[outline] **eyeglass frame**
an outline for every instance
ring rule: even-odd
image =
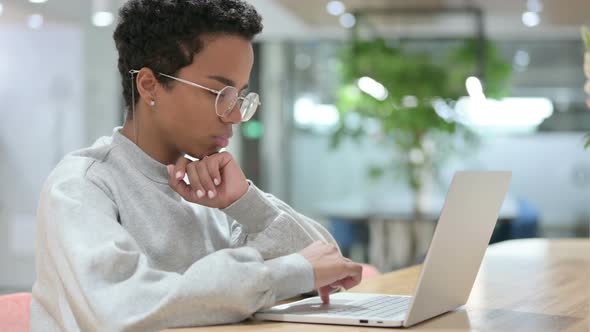
[[[226,86],[220,90],[216,90],[211,88],[206,87],[197,83],[162,73],[158,72],[158,74],[171,79],[196,87],[206,90],[217,95],[215,102],[215,108],[216,114],[220,117],[225,117],[229,116],[235,107],[236,103],[240,100],[244,101],[251,95],[255,95],[259,97],[258,93],[252,92],[248,93],[245,97],[238,95],[235,101],[232,106],[227,110],[225,115],[219,115],[217,108],[218,100],[220,96],[222,91],[227,88],[233,88],[237,90],[238,89],[230,85]],[[246,122],[250,120],[252,116],[256,113],[256,109],[248,119],[242,119],[242,122]],[[130,70],[129,73],[133,75],[140,72],[137,70]],[[259,101],[256,101],[257,107],[261,106],[263,104]],[[241,117],[241,111],[240,114]]]

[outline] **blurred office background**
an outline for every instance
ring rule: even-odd
[[[500,0],[494,1],[412,0],[251,0],[264,17],[265,30],[255,43],[256,62],[250,83],[261,95],[263,106],[253,120],[241,126],[230,147],[248,177],[301,212],[324,223],[336,237],[345,253],[358,261],[367,261],[385,272],[419,262],[424,255],[454,171],[461,170],[510,170],[514,173],[509,195],[504,203],[492,242],[524,237],[587,237],[590,220],[590,149],[584,150],[585,137],[590,131],[590,105],[584,92],[582,25],[590,25],[590,2],[586,0]],[[110,135],[114,127],[122,124],[124,110],[112,34],[121,0],[0,0],[0,246],[0,293],[30,289],[35,278],[34,265],[35,215],[40,189],[49,172],[67,152],[90,145],[99,136]]]

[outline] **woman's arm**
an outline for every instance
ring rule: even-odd
[[[270,259],[294,253],[299,251],[316,241],[323,241],[337,245],[330,233],[321,225],[317,222],[297,212],[290,206],[274,196],[259,189],[251,182],[249,188],[245,195],[233,204],[223,210],[230,218],[233,247],[248,246],[256,248],[262,255],[264,259]]]
[[[244,173],[229,152],[222,152],[205,157],[201,160],[192,161],[182,157],[178,159],[175,165],[168,165],[169,179],[169,185],[187,201],[213,208],[217,208],[224,212],[229,218],[232,247],[250,246],[259,250],[265,260],[290,254],[301,250],[316,241],[328,242],[336,244],[329,232],[316,222],[298,213],[286,204],[273,196],[260,191],[254,184],[246,180]],[[186,174],[190,180],[188,184],[182,179]]]
[[[112,200],[97,186],[81,174],[61,174],[64,180],[47,184],[42,192],[38,217],[37,258],[39,275],[32,296],[62,327],[74,322],[80,330],[128,331],[135,330],[147,331],[177,326],[193,326],[237,322],[246,318],[259,309],[271,305],[277,300],[313,290],[314,284],[312,267],[301,255],[295,254],[265,261],[257,250],[246,247],[221,250],[196,261],[183,274],[155,269],[134,239],[117,221],[117,208]],[[33,312],[32,324],[45,317],[35,317]]]

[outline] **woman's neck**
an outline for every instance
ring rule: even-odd
[[[131,118],[127,118],[123,127],[120,132],[123,135],[133,142],[141,149],[152,158],[165,165],[174,164],[181,155],[181,153],[170,148],[170,145],[166,144],[166,140],[161,138],[161,136],[157,129],[147,124],[146,121],[141,121],[136,117]]]

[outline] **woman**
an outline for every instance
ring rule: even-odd
[[[327,303],[329,292],[336,287],[350,288],[360,282],[362,267],[341,256],[331,236],[322,226],[298,213],[278,199],[261,191],[247,179],[229,152],[220,152],[232,136],[232,126],[248,119],[258,106],[257,94],[245,94],[253,62],[252,38],[262,30],[261,18],[253,7],[240,0],[130,0],[121,8],[114,38],[119,55],[118,65],[122,80],[124,97],[129,110],[124,126],[114,130],[112,137],[101,137],[92,147],[72,153],[63,159],[48,178],[41,193],[37,231],[37,280],[33,288],[31,326],[33,331],[147,331],[173,327],[229,323],[243,320],[259,309],[270,306],[276,301],[318,289],[323,300]],[[186,154],[196,157],[196,162],[183,158]]]

